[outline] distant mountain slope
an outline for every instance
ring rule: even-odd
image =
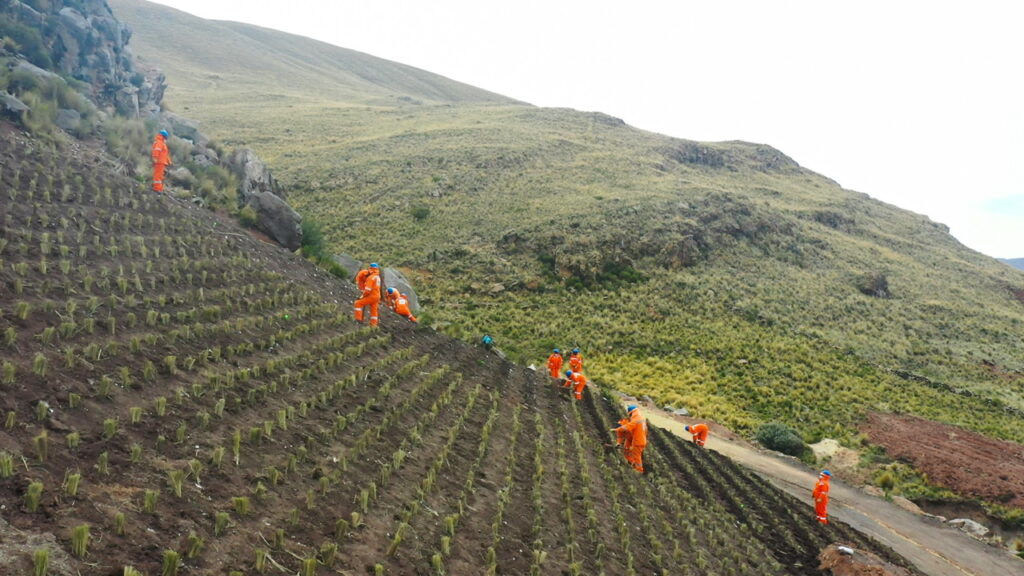
[[[320,220],[333,249],[403,267],[421,290],[425,321],[467,339],[491,332],[514,359],[537,363],[554,347],[581,346],[589,357],[589,374],[626,392],[651,396],[750,433],[766,420],[780,420],[797,427],[809,441],[826,436],[857,442],[855,423],[874,410],[907,412],[1024,442],[1024,353],[1019,344],[1024,323],[1024,275],[960,244],[942,224],[852,191],[804,168],[770,146],[740,142],[700,143],[644,132],[604,114],[477,101],[440,104],[382,98],[380,88],[349,84],[330,97],[311,89],[295,99],[276,97],[278,80],[262,75],[208,89],[207,76],[226,73],[213,65],[224,50],[217,40],[225,24],[194,19],[189,59],[170,53],[146,34],[133,40],[139,53],[165,70],[172,88],[167,97],[201,120],[211,135],[256,145],[292,193],[290,199],[306,215]],[[134,28],[148,18],[144,3],[124,16]],[[265,61],[258,66],[279,70],[281,62]]]
[[[136,44],[152,43],[160,52],[160,68],[173,77],[188,77],[187,82],[173,82],[171,92],[198,86],[214,97],[222,90],[243,91],[256,102],[315,97],[354,104],[378,105],[417,102],[442,103],[513,103],[513,100],[412,67],[309,39],[259,27],[231,22],[206,21],[165,6],[133,0],[114,0],[109,3],[118,17],[131,23]],[[209,50],[209,41],[214,38],[216,50]]]
[[[1017,269],[1024,270],[1024,258],[1016,258],[1012,259],[1000,259],[1004,262]]]

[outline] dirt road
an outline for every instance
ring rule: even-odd
[[[1024,562],[1003,551],[975,540],[963,533],[936,520],[909,512],[883,499],[868,494],[833,478],[831,489],[830,514],[890,547],[929,576],[1024,576]],[[810,504],[810,493],[817,475],[800,462],[771,452],[761,451],[739,442],[731,441],[713,433],[706,447],[715,450],[752,469],[781,489]],[[651,424],[689,438],[683,427],[684,420],[655,409],[648,409],[644,412]]]

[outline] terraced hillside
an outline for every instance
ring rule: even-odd
[[[381,328],[364,327],[351,320],[352,288],[205,210],[142,190],[137,183],[107,171],[103,157],[78,144],[43,144],[1,123],[0,332],[3,336],[0,450],[0,550],[9,573],[80,574],[167,574],[815,574],[817,552],[832,541],[879,549],[843,524],[817,525],[807,504],[794,501],[728,460],[655,430],[648,454],[653,474],[636,475],[607,444],[620,411],[595,388],[578,404],[542,376],[490,353],[385,313]]]

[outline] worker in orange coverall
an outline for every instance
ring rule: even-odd
[[[585,388],[588,382],[587,378],[580,372],[574,372],[570,370],[565,372],[566,380],[565,388],[566,387],[572,386],[574,394],[576,400],[581,400],[583,391]]]
[[[386,300],[387,306],[393,311],[399,315],[405,317],[412,322],[416,324],[417,320],[410,310],[408,298],[398,290],[389,286],[386,290],[387,295]]]
[[[828,470],[823,470],[820,474],[813,490],[812,495],[815,505],[815,511],[818,522],[824,524],[828,524],[828,517],[827,510],[829,499],[829,495],[831,472]]]
[[[550,374],[553,379],[560,379],[561,375],[561,369],[563,362],[563,357],[561,354],[560,349],[555,348],[547,360],[547,364]]]
[[[571,352],[570,356],[568,360],[570,369],[574,372],[583,372],[583,361],[582,357],[578,348],[574,348]]]
[[[379,322],[379,305],[381,297],[381,281],[379,265],[376,263],[371,263],[367,274],[362,280],[361,288],[362,296],[354,304],[354,314],[356,321],[363,322],[364,314],[364,307],[369,306],[370,310],[369,324],[372,326],[377,326]]]
[[[626,459],[637,472],[644,473],[642,455],[647,443],[647,421],[641,414],[637,406],[630,404],[627,408],[628,419],[620,420],[620,427],[613,429],[617,438],[617,445],[624,448]]]
[[[153,142],[151,150],[151,157],[153,165],[153,191],[158,192],[163,192],[163,182],[167,166],[172,164],[170,153],[167,143],[167,139],[170,134],[165,130],[160,130],[156,135]]]
[[[685,430],[689,432],[693,435],[692,440],[697,446],[703,447],[705,444],[709,435],[709,427],[703,423],[699,423],[692,426],[685,426]]]

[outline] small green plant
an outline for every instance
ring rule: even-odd
[[[244,516],[248,515],[250,507],[250,501],[248,497],[233,497],[232,501],[234,508],[236,512],[239,516]]]
[[[33,559],[33,572],[34,576],[47,576],[49,567],[49,550],[45,548],[34,550]]]
[[[41,377],[45,378],[48,366],[48,361],[46,357],[43,353],[39,352],[35,356],[33,360],[33,373]]]
[[[165,416],[166,412],[167,401],[166,397],[158,397],[155,401],[155,411],[157,416],[161,417]]]
[[[47,419],[49,415],[50,409],[49,404],[45,401],[41,400],[36,403],[35,412],[37,421],[43,421]]]
[[[97,457],[97,461],[96,468],[99,473],[104,476],[109,475],[109,456],[108,452],[104,451]]]
[[[114,530],[115,534],[124,536],[126,533],[126,528],[125,524],[126,518],[124,512],[117,512],[114,516]]]
[[[144,576],[143,573],[131,566],[125,566],[123,570],[122,576]]]
[[[73,431],[66,435],[66,441],[67,445],[70,450],[75,450],[79,447],[81,439],[80,435],[77,431]]]
[[[161,576],[177,576],[181,562],[178,552],[171,550],[164,550]]]
[[[222,536],[226,532],[229,522],[229,513],[222,511],[220,511],[215,514],[214,523],[214,536]]]
[[[266,559],[268,555],[268,550],[261,548],[256,548],[254,552],[255,554],[254,568],[257,573],[263,573],[265,570]]]
[[[66,495],[70,497],[76,497],[79,487],[81,479],[81,473],[72,473],[67,475],[64,484],[64,490]]]
[[[143,511],[148,514],[156,514],[156,506],[159,494],[158,490],[146,489],[143,495]]]
[[[133,425],[140,423],[142,415],[142,407],[130,407],[129,410],[130,419],[130,423]]]
[[[5,479],[10,478],[13,474],[13,462],[14,464],[13,456],[7,452],[0,452],[0,479]]]
[[[42,482],[31,482],[26,490],[25,499],[25,503],[26,507],[30,513],[34,513],[38,510],[42,494],[44,487]]]
[[[48,432],[44,428],[38,435],[33,438],[33,444],[37,457],[40,462],[45,462],[48,457]]]
[[[82,524],[75,527],[72,532],[72,548],[73,554],[81,558],[85,557],[90,539],[90,526],[87,524]]]
[[[111,439],[117,434],[118,428],[117,420],[112,418],[108,418],[103,421],[103,438],[107,440]]]
[[[168,480],[172,491],[177,498],[182,498],[182,491],[185,475],[186,474],[184,470],[173,470],[168,472]]]
[[[187,538],[187,542],[186,557],[190,559],[198,556],[205,544],[202,538],[197,535],[194,531],[191,531]]]

